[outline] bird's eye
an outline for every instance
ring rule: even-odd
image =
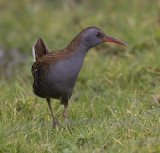
[[[95,35],[98,37],[102,36],[101,35],[101,33],[99,32]]]

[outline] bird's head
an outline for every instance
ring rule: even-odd
[[[82,38],[81,36],[83,42],[90,48],[94,47],[104,42],[111,42],[127,46],[127,44],[126,43],[111,37],[105,34],[103,31],[96,27],[89,27],[87,28],[82,31],[82,36],[81,34]]]

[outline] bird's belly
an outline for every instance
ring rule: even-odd
[[[79,65],[74,64],[69,60],[63,60],[63,62],[60,62],[55,65],[53,64],[50,65],[50,70],[45,74],[42,85],[43,91],[47,97],[53,98],[57,98],[70,97],[72,94],[77,78],[82,65],[83,64],[77,64]]]

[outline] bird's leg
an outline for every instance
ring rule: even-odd
[[[58,123],[55,119],[52,108],[51,103],[51,102],[50,98],[47,98],[48,105],[51,112],[51,114],[53,118],[53,128],[55,128],[58,124]]]
[[[66,124],[67,122],[67,108],[68,104],[64,104],[64,110],[63,115],[65,122]]]

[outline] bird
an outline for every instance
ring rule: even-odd
[[[34,62],[31,69],[34,81],[33,84],[33,91],[36,96],[43,98],[45,98],[48,104],[53,120],[53,128],[57,127],[58,123],[54,115],[51,104],[51,99],[58,99],[64,105],[64,109],[63,116],[65,121],[67,121],[67,110],[70,98],[71,98],[78,76],[83,64],[85,56],[90,49],[104,42],[111,42],[126,46],[129,45],[128,44],[117,39],[111,37],[107,35],[100,29],[94,26],[92,26],[84,29],[78,34],[76,36],[66,47],[60,50],[54,51],[49,52],[49,51],[44,41],[40,38],[38,38],[33,46],[32,50],[34,59]]]

